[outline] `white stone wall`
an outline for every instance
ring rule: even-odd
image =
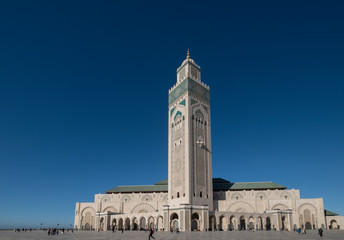
[[[328,216],[326,217],[327,225],[327,229],[336,230],[344,230],[344,216]]]

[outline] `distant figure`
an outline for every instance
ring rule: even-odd
[[[151,227],[150,229],[149,232],[150,230],[149,240],[150,240],[151,236],[154,240],[156,238],[153,237],[154,231]]]
[[[318,231],[320,237],[322,237],[323,233],[323,229],[321,228],[319,228]]]
[[[124,229],[122,228],[121,230],[123,235]]]
[[[48,231],[48,235],[50,235],[51,234],[50,229],[49,227]]]

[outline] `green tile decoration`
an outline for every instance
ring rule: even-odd
[[[171,116],[176,108],[175,106],[172,110],[171,108],[170,114]]]
[[[176,100],[178,100],[181,96],[187,92],[193,93],[195,95],[202,100],[207,103],[210,103],[210,94],[208,89],[204,87],[200,84],[193,80],[189,78],[187,78],[181,82],[169,95],[169,105],[173,104]]]
[[[174,118],[174,121],[178,115],[182,116],[182,113],[179,111],[178,110]]]

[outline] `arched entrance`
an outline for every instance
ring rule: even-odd
[[[282,216],[282,225],[281,229],[284,230],[285,230],[286,226],[286,221],[285,216]]]
[[[240,218],[240,225],[239,230],[246,230],[246,223],[245,218],[246,217],[242,216]]]
[[[251,215],[251,217],[249,217],[249,221],[248,228],[249,230],[253,230],[255,228],[255,224],[254,219]]]
[[[155,228],[154,219],[153,217],[149,217],[148,222],[148,227],[154,229]]]
[[[175,231],[175,230],[179,229],[179,222],[178,220],[179,218],[177,213],[172,213],[170,217],[170,228]]]
[[[121,230],[123,229],[123,219],[121,219],[123,218],[119,219],[118,225],[118,229]]]
[[[140,220],[140,230],[142,230],[146,229],[146,220],[143,216]]]
[[[138,219],[136,218],[134,218],[132,222],[132,230],[138,230]]]
[[[163,228],[163,217],[161,216],[159,216],[157,220],[157,228],[158,230],[162,230]]]
[[[193,231],[197,231],[201,230],[199,228],[199,217],[198,213],[194,213],[192,214],[191,229]]]
[[[100,231],[103,231],[104,229],[104,218],[103,217],[100,219],[99,226]]]
[[[338,225],[336,221],[337,220],[331,220],[330,223],[329,229],[333,230],[337,230],[338,229]]]
[[[112,230],[116,229],[117,225],[116,227],[117,223],[116,225],[116,219],[113,219],[112,222]]]
[[[126,218],[125,223],[125,229],[126,231],[130,230],[130,219],[128,218]]]
[[[258,217],[258,220],[257,227],[259,230],[263,230],[263,221],[261,217]]]
[[[227,231],[228,229],[228,222],[226,217],[225,216],[221,216],[220,219],[220,230],[223,231]]]
[[[312,226],[310,222],[306,222],[305,225],[305,229],[307,230],[311,230],[312,228]]]
[[[214,216],[210,216],[209,221],[209,229],[210,231],[214,231],[216,228],[216,217]]]
[[[91,224],[87,223],[85,225],[85,230],[90,230],[91,228],[90,229],[90,225]]]
[[[235,230],[235,222],[236,224],[235,218],[236,217],[232,216],[230,218],[229,230],[231,231]]]
[[[266,230],[270,231],[271,229],[271,220],[268,216],[266,219]]]

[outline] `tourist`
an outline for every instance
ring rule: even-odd
[[[323,229],[321,228],[319,228],[318,231],[320,237],[322,237],[323,233]]]
[[[154,240],[156,238],[153,237],[154,231],[151,227],[150,229],[149,232],[150,230],[149,240],[150,240],[151,236]]]

